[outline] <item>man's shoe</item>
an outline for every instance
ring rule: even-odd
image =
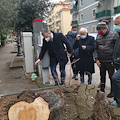
[[[76,74],[75,79],[76,80],[78,80],[78,76]]]
[[[55,86],[58,86],[58,82],[56,80],[55,82]]]
[[[64,85],[63,81],[61,84],[60,82],[60,85]]]
[[[100,90],[103,92],[105,92],[105,84],[101,84],[100,86]]]
[[[105,93],[105,89],[100,89],[100,91]]]
[[[117,108],[118,105],[116,101],[111,102],[109,105],[114,106],[116,106]]]
[[[106,96],[109,98],[110,98],[114,97],[114,93],[112,92],[111,92]]]

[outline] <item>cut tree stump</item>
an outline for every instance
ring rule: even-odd
[[[33,101],[35,102],[30,103],[30,104],[24,101],[19,102],[10,107],[9,112],[8,110],[8,114],[9,120],[48,120],[49,118],[50,110],[47,102],[45,101],[44,100],[42,97],[38,97]]]

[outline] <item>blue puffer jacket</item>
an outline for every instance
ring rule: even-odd
[[[74,34],[70,31],[69,31],[66,36],[67,39],[69,40],[71,48],[72,48],[72,56],[75,56],[77,59],[78,56],[79,48],[73,49],[73,46],[76,40],[77,40],[76,37],[78,33],[79,35],[78,31],[76,34]]]

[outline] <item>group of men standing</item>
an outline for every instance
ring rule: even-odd
[[[61,33],[55,33],[51,31],[47,30],[43,30],[42,33],[43,37],[43,46],[40,54],[38,59],[35,63],[35,66],[42,59],[47,49],[50,57],[50,67],[52,75],[55,81],[55,85],[59,85],[58,75],[56,69],[57,64],[59,63],[61,76],[61,80],[60,85],[63,85],[65,82],[65,67],[68,61],[68,56],[70,59],[71,63],[73,72],[73,76],[72,79],[78,80],[78,73],[80,73],[80,79],[81,83],[84,83],[84,75],[88,75],[88,84],[92,84],[92,74],[95,72],[94,67],[94,63],[95,61],[100,70],[100,91],[105,92],[106,75],[106,71],[108,71],[109,76],[111,83],[111,90],[107,97],[112,98],[110,97],[114,97],[115,101],[114,101],[110,104],[116,106],[120,107],[120,35],[120,15],[118,15],[114,17],[114,31],[110,31],[105,21],[103,21],[97,24],[97,29],[98,33],[97,38],[95,41],[94,37],[88,35],[88,32],[86,28],[81,28],[78,34],[77,29],[76,25],[72,27],[71,32],[70,30],[66,36],[65,36]],[[115,73],[115,69],[117,70]]]

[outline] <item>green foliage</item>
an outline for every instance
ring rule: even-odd
[[[37,18],[44,19],[46,18],[52,5],[49,1],[50,0],[0,0],[0,35],[3,34],[8,35],[6,34],[11,33],[23,31],[31,31],[33,30],[32,25],[32,21]]]
[[[4,46],[6,42],[5,39],[8,37],[5,35],[1,35],[0,38],[0,42],[2,46]]]
[[[11,25],[12,16],[14,15],[15,8],[13,0],[0,0],[0,36],[2,34],[6,34],[6,35],[12,31],[13,29],[13,27]]]
[[[1,40],[1,45],[4,46],[5,46],[6,41],[5,40]]]
[[[33,30],[32,25],[32,21],[37,18],[44,19],[46,17],[48,12],[51,5],[51,3],[47,0],[21,0],[18,5],[16,11],[17,9],[17,13],[16,13],[17,15],[15,23],[15,30],[18,31],[31,31]]]
[[[1,35],[1,40],[3,40],[7,39],[7,36],[5,35]]]

